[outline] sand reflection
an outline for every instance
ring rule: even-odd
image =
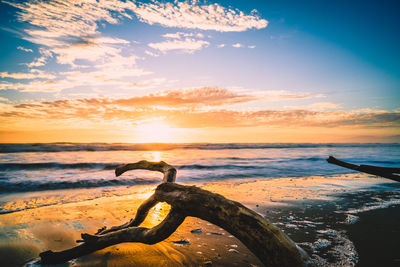
[[[153,227],[157,225],[161,222],[162,222],[169,212],[171,207],[167,203],[163,202],[161,202],[159,203],[149,211],[147,218],[145,220],[142,225],[146,227]]]

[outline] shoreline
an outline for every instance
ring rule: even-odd
[[[357,213],[348,213],[348,211],[385,203],[400,198],[399,188],[383,179],[357,173],[353,174],[266,179],[239,179],[190,184],[195,185],[237,201],[259,213],[278,226],[309,253],[322,266],[337,262],[352,266],[358,262],[364,264],[363,257],[371,253],[372,247],[363,246],[356,232],[373,226],[371,219],[363,219],[365,213],[372,218],[384,219],[379,211],[393,208],[381,206],[372,211]],[[134,216],[137,208],[145,199],[151,195],[156,185],[141,185],[124,188],[116,192],[108,189],[82,189],[48,192],[41,198],[35,198],[36,193],[32,193],[32,199],[19,199],[8,205],[15,207],[19,205],[50,204],[0,215],[0,259],[7,266],[15,266],[45,250],[62,250],[76,245],[75,241],[82,232],[92,233],[104,225],[108,227],[124,223]],[[74,261],[74,266],[104,266],[108,264],[115,266],[158,266],[161,261],[165,266],[200,266],[210,263],[214,266],[263,266],[237,239],[218,227],[196,218],[187,218],[174,234],[166,240],[151,246],[135,243],[120,244],[86,256]],[[150,213],[143,226],[152,227],[159,223],[168,211],[168,204],[158,204]],[[179,245],[172,242],[183,240],[189,241],[188,245]],[[382,230],[393,236],[389,227]],[[201,229],[200,233],[190,233],[197,229]],[[7,263],[7,258],[15,261]],[[399,205],[394,206],[399,211]],[[379,260],[379,255],[374,254]]]

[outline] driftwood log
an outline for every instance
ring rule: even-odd
[[[334,164],[339,166],[357,171],[366,173],[379,176],[390,179],[395,181],[400,182],[400,168],[382,167],[375,166],[369,165],[357,165],[349,163],[339,160],[332,156],[330,156],[327,160],[328,163]]]
[[[57,252],[47,251],[40,254],[40,260],[42,264],[49,264],[60,263],[83,256],[113,245],[125,242],[138,242],[148,244],[154,244],[166,239],[181,225],[187,216],[196,217],[210,222],[224,229],[236,237],[267,266],[304,266],[310,264],[308,255],[277,227],[260,215],[237,202],[229,200],[222,196],[193,186],[180,185],[175,183],[176,169],[164,162],[155,162],[142,161],[121,166],[116,169],[116,175],[118,176],[129,170],[142,169],[157,171],[164,173],[163,182],[157,187],[154,194],[139,207],[135,218],[126,224],[108,229],[102,227],[95,235],[81,234],[82,240],[77,240],[83,243],[67,250]],[[171,207],[170,212],[162,222],[153,228],[138,227],[146,217],[150,209],[160,202],[167,202]]]

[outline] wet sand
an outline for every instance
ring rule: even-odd
[[[358,223],[351,225],[347,228],[349,237],[353,242],[359,255],[359,261],[358,266],[400,266],[400,251],[399,247],[400,233],[400,206],[398,205],[387,208],[369,211],[360,214]]]
[[[398,186],[383,179],[361,174],[283,178],[269,180],[257,179],[227,180],[196,185],[239,202],[261,214],[277,225],[310,254],[318,265],[325,266],[337,265],[348,266],[394,266],[399,263],[396,241],[400,239],[398,226],[400,195]],[[39,252],[51,249],[55,251],[73,247],[81,232],[93,233],[102,226],[120,225],[133,217],[139,205],[152,194],[155,186],[142,186],[101,189],[62,190],[0,197],[2,211],[21,209],[20,211],[0,215],[0,260],[3,266],[18,266],[30,258],[37,256]],[[119,244],[73,261],[64,266],[242,266],[262,266],[258,259],[239,241],[221,228],[196,218],[187,218],[174,234],[166,240],[155,245],[147,245],[135,243]],[[169,206],[162,203],[153,208],[143,226],[154,227],[168,214]],[[187,240],[189,244],[179,245],[173,241]],[[385,263],[372,265],[369,263]]]

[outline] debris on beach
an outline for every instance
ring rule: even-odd
[[[332,244],[332,242],[326,239],[319,238],[316,242],[313,243],[313,246],[317,249],[319,249],[326,248]]]
[[[194,229],[190,231],[192,234],[198,234],[202,233],[202,228],[197,228],[199,229]]]
[[[359,217],[354,215],[348,214],[347,215],[347,216],[345,220],[345,223],[348,224],[355,224],[359,219]]]
[[[224,233],[212,232],[210,233],[213,235],[226,235]]]
[[[170,241],[173,243],[177,245],[190,245],[190,242],[189,241],[185,239],[182,239],[178,241]]]

